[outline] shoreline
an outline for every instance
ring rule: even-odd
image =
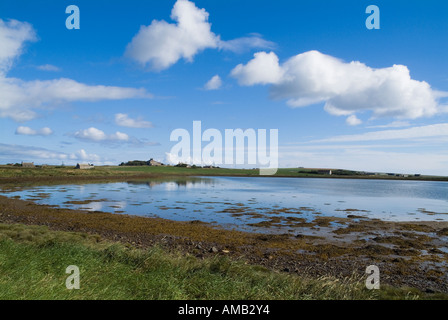
[[[45,225],[53,230],[89,233],[137,247],[144,248],[160,245],[170,251],[176,250],[193,255],[200,259],[218,254],[227,256],[233,259],[242,259],[248,263],[263,266],[273,270],[288,273],[305,274],[315,277],[332,275],[341,278],[357,274],[362,275],[368,265],[378,265],[381,271],[383,283],[396,287],[413,287],[425,292],[437,292],[448,293],[448,284],[447,269],[448,253],[437,249],[444,245],[437,240],[443,236],[448,236],[448,222],[427,221],[411,222],[387,222],[376,219],[361,219],[345,218],[346,227],[327,231],[331,238],[304,234],[299,223],[296,227],[297,235],[256,233],[227,230],[199,221],[186,222],[110,213],[56,208],[51,206],[37,204],[33,202],[0,196],[0,222],[12,224]],[[332,217],[323,217],[314,227],[325,229]]]

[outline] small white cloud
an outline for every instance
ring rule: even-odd
[[[69,158],[72,160],[87,161],[92,162],[101,160],[100,156],[99,156],[95,154],[89,154],[83,149],[81,149],[76,152],[71,154],[70,154]]]
[[[219,89],[222,85],[222,81],[219,75],[215,75],[205,84],[204,89],[207,90],[215,90]]]
[[[119,113],[115,115],[115,123],[120,126],[134,128],[152,128],[153,124],[140,118],[136,119],[129,118],[127,114]]]
[[[38,131],[39,134],[47,136],[48,135],[54,134],[53,133],[53,132],[50,128],[46,127],[43,128]]]
[[[111,134],[107,134],[103,131],[94,127],[78,131],[71,135],[80,140],[89,142],[106,144],[114,146],[115,145],[127,144],[128,146],[137,148],[144,147],[160,145],[159,143],[150,141],[146,139],[140,139],[118,131]]]
[[[251,36],[238,38],[236,39],[225,41],[220,40],[219,44],[219,48],[237,53],[241,53],[251,49],[273,49],[277,46],[273,42],[263,39],[261,35],[257,34],[252,34]]]
[[[126,134],[118,131],[115,133],[110,135],[108,139],[114,141],[127,141],[129,140],[129,136]]]
[[[346,120],[346,123],[351,126],[356,126],[361,124],[363,122],[358,118],[355,116],[357,115],[353,115],[349,116]]]
[[[254,54],[254,58],[245,65],[241,64],[237,65],[231,72],[231,76],[237,78],[239,84],[245,86],[251,86],[257,84],[274,84],[279,82],[283,79],[284,72],[280,66],[278,56],[273,52],[268,53],[264,52],[259,52]]]
[[[44,71],[59,72],[61,69],[59,67],[49,64],[44,64],[46,65],[42,65],[35,67],[39,70]]]
[[[124,133],[118,132],[108,135],[101,130],[93,127],[86,129],[75,132],[74,137],[83,140],[85,140],[93,142],[121,142],[130,140],[128,135]]]
[[[53,132],[50,128],[46,127],[42,128],[38,130],[35,130],[25,126],[19,126],[16,130],[15,134],[16,133],[18,135],[23,135],[42,136],[48,136],[52,134],[53,134]]]
[[[82,139],[94,141],[103,141],[107,139],[107,137],[104,131],[98,129],[93,127],[90,128],[78,131],[73,135],[78,139]]]

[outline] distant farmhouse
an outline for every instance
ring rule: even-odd
[[[160,162],[156,161],[151,158],[148,162],[148,165],[151,166],[163,166],[164,164]]]
[[[21,165],[22,167],[27,168],[33,168],[35,167],[34,162],[22,162]]]
[[[92,164],[82,164],[78,163],[75,168],[76,169],[86,170],[93,169],[94,167],[94,165]]]

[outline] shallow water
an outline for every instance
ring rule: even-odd
[[[268,220],[272,222],[268,228],[291,230],[298,221],[309,222],[320,216],[346,217],[352,215],[374,218],[390,221],[448,221],[448,182],[367,180],[355,179],[329,179],[241,177],[196,177],[177,179],[155,179],[143,181],[42,186],[34,186],[5,188],[0,193],[10,197],[18,197],[42,204],[55,205],[65,208],[80,209],[180,220],[199,220],[241,230],[257,230],[263,226],[258,223]]]

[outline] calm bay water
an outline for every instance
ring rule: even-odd
[[[272,215],[297,216],[311,222],[317,215],[324,216],[347,217],[349,214],[392,221],[448,221],[448,182],[367,180],[355,179],[329,179],[241,177],[198,177],[191,178],[105,183],[20,187],[4,189],[0,193],[11,197],[16,196],[43,204],[56,205],[60,207],[164,218],[183,221],[196,220],[214,223],[226,227],[247,230],[254,230],[250,225],[264,220]]]

